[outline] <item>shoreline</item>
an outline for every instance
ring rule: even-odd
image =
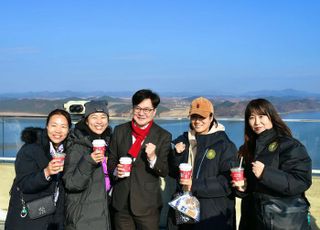
[[[47,114],[28,113],[12,112],[0,112],[0,118],[2,117],[6,117],[10,118],[12,117],[31,118],[46,118]],[[179,116],[157,116],[153,119],[161,121],[167,121],[171,120],[176,121],[187,121],[190,119],[186,116],[181,117]],[[320,119],[299,118],[283,118],[284,121],[291,122],[320,122]],[[216,116],[217,121],[244,121],[244,118],[238,117],[239,116],[229,117],[224,117]],[[110,120],[114,120],[119,121],[123,120],[124,121],[128,121],[132,119],[131,116],[126,117],[122,116],[110,116]]]

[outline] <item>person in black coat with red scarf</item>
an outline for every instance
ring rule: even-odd
[[[114,217],[115,229],[120,230],[134,229],[145,230],[158,230],[160,221],[160,212],[162,205],[160,182],[160,177],[165,177],[168,173],[168,164],[167,157],[170,151],[171,143],[171,134],[153,122],[160,99],[158,95],[150,90],[143,89],[136,92],[132,97],[133,113],[133,117],[132,121],[116,126],[111,140],[110,149],[111,153],[108,162],[108,167],[116,175],[114,187],[112,195],[112,205],[115,210]],[[132,160],[132,166],[130,176],[124,176],[124,165],[118,162],[121,157],[130,157]]]
[[[46,129],[36,128],[27,128],[21,133],[21,138],[25,143],[18,152],[15,163],[16,179],[15,177],[11,191],[11,196],[9,204],[8,211],[5,223],[5,230],[24,230],[28,229],[37,230],[62,230],[64,222],[64,187],[61,178],[61,173],[63,170],[63,163],[58,159],[53,159],[53,155],[57,152],[63,152],[65,148],[63,144],[68,134],[71,124],[70,114],[63,110],[57,109],[48,114],[46,125]],[[55,213],[36,219],[31,219],[28,213],[24,212],[21,197],[22,196],[25,202],[32,201],[53,194],[57,191],[56,196],[56,209]],[[58,184],[58,190],[55,189]]]

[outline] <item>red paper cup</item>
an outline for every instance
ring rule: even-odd
[[[60,162],[64,164],[64,162],[66,154],[64,153],[54,153],[53,156],[54,159],[59,159]]]
[[[99,150],[101,150],[99,151],[104,153],[106,150],[106,144],[105,140],[101,139],[96,139],[95,141],[94,139],[92,143],[93,147],[93,151]]]
[[[185,163],[181,163],[179,166],[180,174],[180,178],[183,179],[191,179],[192,173],[192,166],[189,164]]]
[[[121,157],[119,161],[120,161],[120,164],[122,164],[124,169],[124,173],[123,177],[127,177],[130,176],[131,169],[132,165],[132,158],[128,157]]]
[[[236,168],[231,168],[231,176],[234,182],[235,181],[240,181],[244,180],[244,168],[234,167]]]

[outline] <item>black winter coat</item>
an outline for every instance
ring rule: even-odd
[[[311,160],[304,146],[297,140],[293,138],[278,135],[274,129],[263,131],[257,138],[253,161],[260,161],[266,165],[260,179],[256,178],[252,171],[252,167],[251,162],[246,161],[244,166],[245,168],[245,174],[248,184],[247,190],[245,194],[237,193],[241,196],[244,196],[242,200],[241,215],[239,230],[249,229],[265,229],[264,224],[261,220],[264,215],[262,204],[265,201],[273,197],[287,198],[292,197],[301,197],[305,199],[304,193],[311,185],[311,173],[312,171]]]
[[[52,176],[50,181],[47,181],[44,174],[44,170],[52,158],[50,154],[49,140],[47,135],[47,131],[39,128],[26,128],[22,134],[22,139],[25,143],[21,148],[17,154],[15,165],[16,177],[13,183],[7,216],[5,224],[5,230],[25,230],[27,229],[38,230],[57,229],[62,230],[64,221],[64,189],[60,174]],[[55,214],[32,220],[28,215],[24,218],[20,216],[22,205],[20,198],[20,193],[17,189],[18,186],[23,193],[23,197],[26,202],[50,195],[54,194],[57,180],[59,183],[59,197],[57,203],[57,208]]]
[[[93,151],[92,141],[95,139],[105,139],[108,145],[110,139],[111,131],[109,127],[100,137],[90,131],[84,120],[81,120],[70,135],[68,139],[67,148],[67,155],[65,161],[63,180],[64,180],[66,188],[66,224],[65,226],[66,230],[83,230],[96,229],[107,230],[111,229],[108,205],[108,196],[105,187],[105,182],[103,169],[101,164],[96,164],[90,155]]]
[[[224,131],[219,131],[205,135],[196,135],[197,147],[197,153],[194,162],[192,185],[192,194],[200,201],[200,222],[193,225],[192,229],[215,229],[219,230],[231,229],[235,229],[235,198],[231,188],[230,169],[233,161],[235,160],[237,152],[236,146],[229,139]],[[175,140],[174,139],[174,144],[182,142],[186,145],[185,151],[179,154],[175,152],[171,163],[170,170],[174,177],[179,181],[179,171],[178,167],[180,163],[187,163],[189,151],[188,133],[186,132]],[[185,228],[190,229],[189,223]],[[185,229],[181,225],[179,229]]]

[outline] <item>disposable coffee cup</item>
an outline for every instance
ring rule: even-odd
[[[180,179],[191,179],[192,171],[192,166],[189,164],[185,163],[181,163],[179,166],[180,174]]]
[[[52,159],[58,159],[62,165],[63,163],[64,165],[64,162],[66,154],[64,153],[54,153],[52,157],[54,158]],[[63,166],[61,166],[60,169],[60,171],[63,171]]]
[[[132,158],[128,157],[121,157],[119,161],[121,162],[119,163],[123,165],[124,172],[123,177],[127,177],[130,176],[131,169],[132,163]]]
[[[106,144],[105,140],[101,139],[95,139],[95,141],[94,139],[92,143],[93,147],[93,151],[99,150],[99,151],[104,153],[106,150]]]
[[[240,181],[244,180],[244,168],[234,167],[235,168],[231,168],[231,176],[234,182],[235,181]]]
[[[64,163],[64,162],[66,154],[64,153],[54,153],[53,156],[54,159],[59,159],[59,160],[63,165]]]

